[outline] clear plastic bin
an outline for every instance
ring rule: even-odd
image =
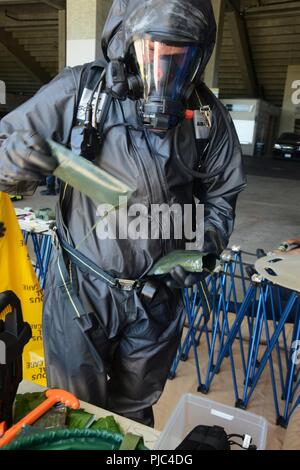
[[[174,450],[195,427],[200,425],[217,426],[223,427],[227,434],[249,434],[253,439],[252,443],[256,445],[259,450],[265,450],[268,426],[267,420],[262,417],[200,397],[189,394],[185,394],[181,399],[168,421],[160,436],[155,448],[157,450]],[[233,446],[231,450],[240,450],[237,446]]]

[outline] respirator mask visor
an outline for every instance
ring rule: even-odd
[[[132,45],[132,49],[136,68],[143,85],[143,100],[142,112],[144,123],[150,127],[165,130],[175,126],[184,116],[186,103],[193,87],[193,82],[201,64],[203,55],[201,48],[196,43],[179,42],[175,42],[164,39],[160,39],[147,35],[146,37],[135,39]]]

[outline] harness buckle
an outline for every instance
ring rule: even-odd
[[[118,279],[117,282],[117,284],[122,290],[130,292],[134,290],[138,285],[138,281],[129,280],[123,279]]]
[[[54,248],[58,249],[60,244],[59,242],[59,238],[57,232],[57,227],[55,226],[54,225],[51,229],[51,238],[52,244]]]

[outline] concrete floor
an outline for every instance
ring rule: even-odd
[[[299,181],[250,175],[248,178],[248,187],[239,197],[237,209],[237,216],[235,230],[231,239],[231,244],[240,244],[242,248],[248,251],[254,251],[258,248],[262,248],[269,251],[279,246],[280,242],[300,235],[300,188]]]
[[[245,168],[248,179],[248,188],[239,196],[235,229],[229,245],[238,244],[246,251],[255,252],[257,248],[261,248],[268,252],[278,247],[281,242],[300,235],[300,163],[273,160],[267,157],[263,160],[256,158],[245,158]]]

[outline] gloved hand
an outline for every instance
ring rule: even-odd
[[[291,239],[286,241],[286,242],[288,245],[292,245],[299,246],[300,248],[300,237],[296,237],[298,238]]]
[[[185,270],[182,266],[179,265],[172,269],[166,283],[169,288],[178,289],[182,289],[194,286],[199,282],[204,279],[203,273],[192,273]]]
[[[58,165],[56,159],[52,157],[50,148],[45,140],[36,133],[25,131],[23,132],[17,131],[7,138],[3,149],[11,162],[22,170],[23,175],[25,172],[27,178],[38,181],[44,176],[51,175],[55,170]]]
[[[192,287],[202,281],[215,269],[217,256],[213,255],[208,255],[203,258],[203,271],[199,273],[193,273],[186,270],[181,266],[177,266],[171,271],[166,283],[169,288],[175,288],[182,289]]]
[[[3,222],[0,222],[0,238],[3,238],[5,234],[6,229]]]
[[[195,285],[201,285],[201,291],[203,295],[204,303],[206,307],[204,310],[204,319],[206,324],[210,320],[211,314],[211,297],[209,292],[207,288],[206,282],[204,281],[205,277],[209,274],[209,271],[204,271],[200,273],[195,273],[187,272],[182,266],[177,266],[171,271],[169,280],[166,283],[169,288],[174,289],[182,289],[192,287]]]

